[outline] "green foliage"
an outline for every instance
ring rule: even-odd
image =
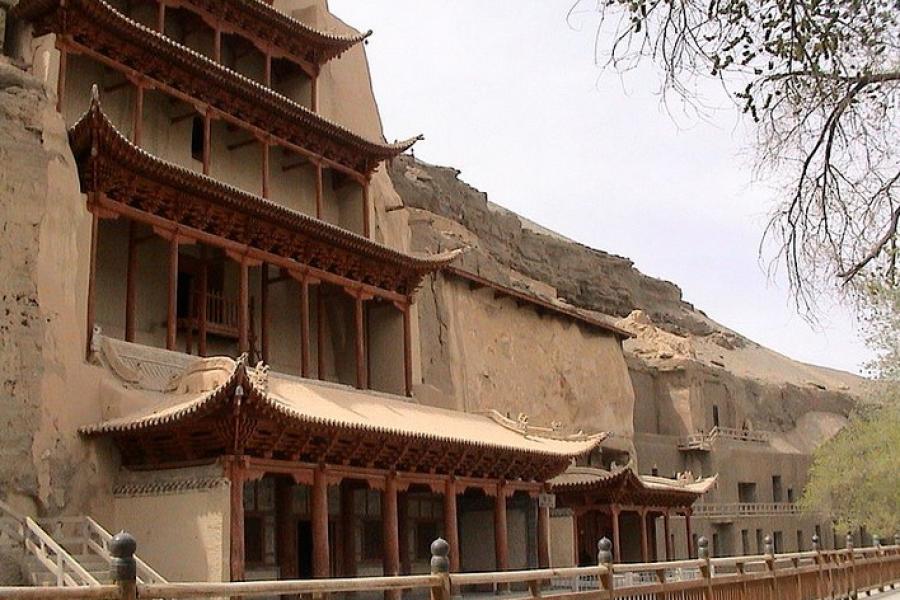
[[[900,525],[900,492],[897,487],[900,473],[900,400],[895,391],[892,400],[885,406],[869,409],[854,418],[848,427],[818,449],[801,505],[804,509],[831,514],[840,530],[849,530],[864,526],[868,531],[892,537]]]

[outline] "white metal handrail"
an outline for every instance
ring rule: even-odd
[[[56,577],[57,587],[100,586],[99,582],[85,569],[57,542],[30,517],[24,517],[24,543],[25,549]]]

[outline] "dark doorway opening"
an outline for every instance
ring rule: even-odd
[[[306,520],[302,520],[297,522],[297,542],[298,574],[300,579],[311,579],[313,575],[313,538],[311,521]]]

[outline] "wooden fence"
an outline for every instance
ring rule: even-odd
[[[708,555],[708,541],[700,538],[698,559],[638,564],[612,564],[612,544],[606,539],[599,541],[597,566],[476,573],[449,573],[448,544],[440,538],[432,544],[431,573],[422,575],[221,583],[142,583],[136,578],[135,541],[130,535],[121,532],[107,544],[113,556],[111,573],[116,584],[73,587],[0,587],[0,600],[112,600],[298,596],[321,598],[329,594],[369,592],[384,592],[387,598],[399,598],[402,590],[414,590],[435,600],[449,600],[454,596],[483,595],[487,591],[514,590],[519,598],[540,598],[544,600],[831,600],[856,598],[863,592],[892,589],[900,585],[900,536],[895,537],[894,545],[827,551],[818,549],[818,540],[814,539],[815,551],[776,555],[771,552],[771,541],[767,538],[766,555],[714,558]],[[580,582],[578,587],[564,582]]]

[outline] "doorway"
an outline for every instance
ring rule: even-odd
[[[313,538],[311,521],[307,520],[297,520],[297,546],[298,568],[298,575],[300,579],[311,579],[313,576]]]

